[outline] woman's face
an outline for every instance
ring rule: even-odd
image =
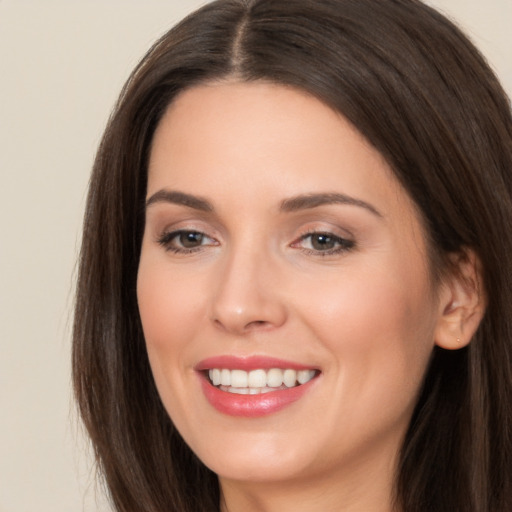
[[[156,131],[150,157],[145,231],[138,277],[138,301],[151,367],[163,404],[186,442],[205,464],[221,476],[221,481],[271,482],[304,482],[310,479],[359,474],[357,470],[390,474],[413,409],[434,343],[434,331],[441,313],[429,275],[424,233],[415,208],[381,156],[345,119],[314,98],[290,88],[260,83],[224,83],[199,86],[182,93],[169,108]]]

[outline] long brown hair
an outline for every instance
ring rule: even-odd
[[[163,36],[150,50],[131,75],[110,118],[94,164],[86,209],[74,324],[73,377],[77,402],[117,512],[211,512],[219,510],[220,493],[216,476],[201,463],[182,440],[162,406],[151,375],[136,302],[136,280],[143,228],[148,156],[153,133],[167,106],[179,92],[198,83],[227,78],[243,81],[264,80],[305,90],[344,115],[381,152],[423,215],[434,269],[441,272],[447,255],[471,247],[481,261],[488,304],[486,315],[468,348],[455,351],[435,350],[411,424],[403,445],[396,481],[397,506],[406,512],[506,512],[512,510],[512,125],[509,101],[482,56],[452,23],[418,0],[220,0],[204,6]]]

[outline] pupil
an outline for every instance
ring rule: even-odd
[[[192,248],[198,246],[196,245],[201,245],[202,240],[203,236],[201,233],[191,232],[187,233],[182,233],[180,236],[180,242],[184,248]]]
[[[312,245],[314,249],[321,250],[326,250],[330,249],[334,247],[334,242],[333,238],[327,235],[315,235],[312,240]]]

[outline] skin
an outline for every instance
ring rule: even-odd
[[[181,94],[170,106],[156,131],[150,156],[147,198],[163,190],[178,191],[208,200],[212,211],[155,199],[148,205],[138,278],[138,302],[152,370],[163,403],[182,436],[202,461],[220,476],[224,511],[305,511],[390,512],[392,507],[393,479],[399,449],[436,339],[449,339],[448,331],[462,322],[445,320],[456,308],[451,287],[434,288],[429,272],[424,229],[415,207],[382,158],[345,119],[311,96],[290,88],[262,83],[222,83],[197,86]],[[297,401],[276,413],[257,418],[239,418],[220,413],[207,402],[194,367],[205,358],[227,354],[242,356],[263,355],[297,362],[322,371],[308,392]],[[343,194],[368,204],[328,204],[291,211],[280,209],[285,199],[315,193]],[[205,234],[187,253],[180,237],[167,235],[178,230]],[[326,252],[309,233],[330,233],[337,239]]]

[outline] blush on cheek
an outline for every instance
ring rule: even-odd
[[[172,277],[165,270],[160,270],[158,266],[148,261],[140,263],[137,285],[137,295],[139,311],[145,335],[149,339],[156,343],[160,338],[171,340],[170,334],[180,326],[186,318],[187,305],[191,302],[178,286],[173,281]],[[182,318],[182,322],[177,321]]]
[[[323,330],[318,336],[322,339],[332,339],[335,346],[349,353],[365,353],[365,358],[384,357],[384,351],[396,352],[403,357],[418,351],[425,352],[425,345],[432,345],[432,308],[425,302],[430,293],[425,287],[425,280],[418,280],[418,286],[414,286],[414,280],[408,277],[403,279],[393,279],[397,274],[393,270],[393,263],[390,270],[379,266],[378,271],[363,276],[354,274],[346,276],[338,282],[334,281],[329,285],[330,290],[327,295],[324,289],[321,295],[312,299],[312,293],[306,293],[309,304],[316,304],[315,315],[315,325]]]

